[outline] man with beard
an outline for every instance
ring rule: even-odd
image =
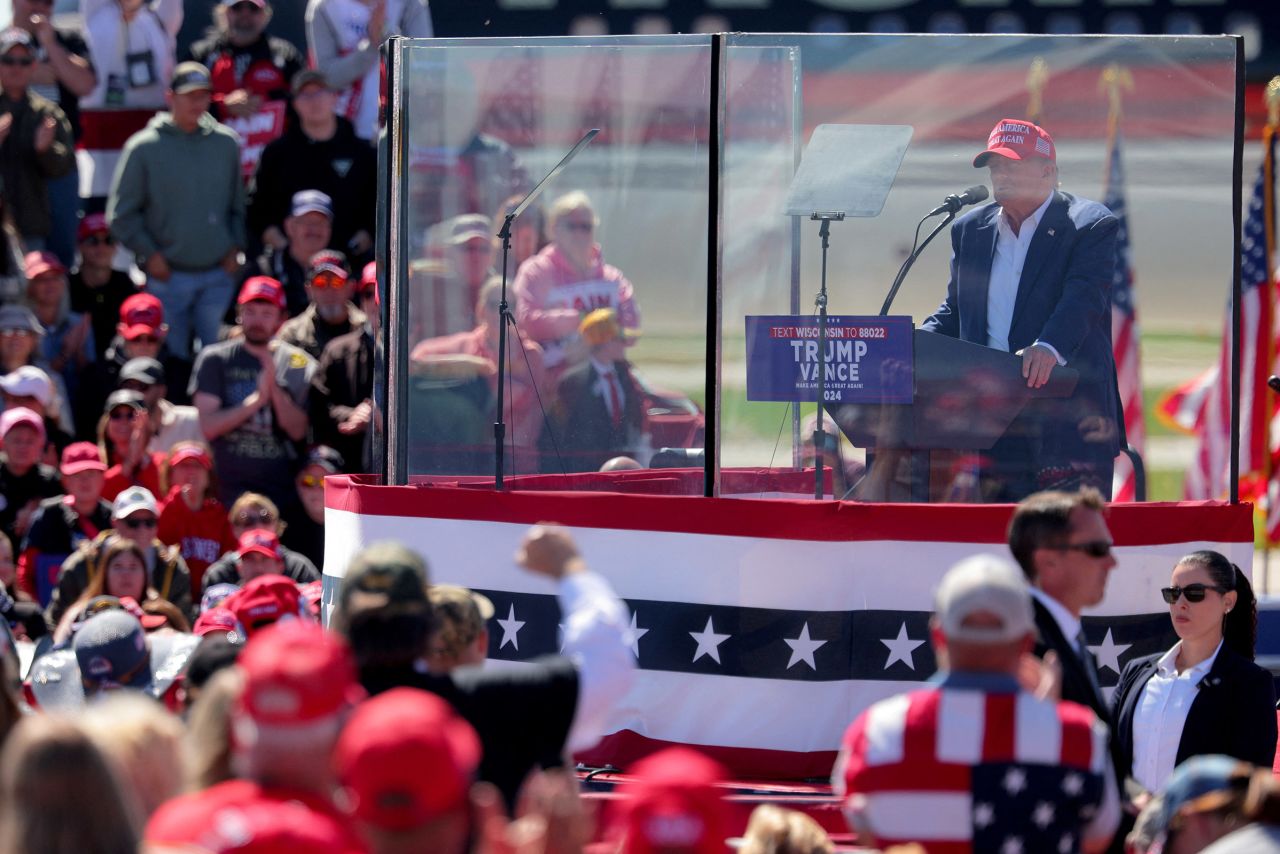
[[[306,436],[308,392],[316,364],[306,352],[285,342],[273,340],[285,317],[285,299],[282,286],[277,280],[262,276],[247,279],[237,299],[240,336],[203,348],[196,362],[190,389],[205,437],[212,443],[217,463],[220,501],[229,506],[245,491],[264,493],[279,504],[291,499],[293,476],[300,443]]]
[[[213,10],[214,30],[209,36],[191,45],[187,59],[199,62],[209,69],[213,85],[212,114],[223,122],[229,117],[246,118],[275,102],[281,105],[281,120],[289,97],[290,81],[306,64],[301,54],[288,40],[267,35],[266,28],[272,17],[272,7],[264,0],[223,0]]]
[[[287,321],[280,330],[279,339],[302,349],[318,360],[326,345],[335,338],[363,327],[367,320],[366,315],[351,302],[354,287],[343,253],[332,250],[324,250],[311,257],[306,278],[306,291],[309,304],[301,314]]]

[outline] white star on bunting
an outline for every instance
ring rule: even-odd
[[[1026,775],[1022,769],[1014,767],[1008,770],[1003,781],[1003,786],[1010,795],[1016,795],[1023,791],[1027,786]]]
[[[1055,810],[1053,805],[1044,801],[1038,803],[1033,813],[1032,818],[1033,823],[1043,830],[1053,823]]]
[[[980,829],[984,829],[992,824],[995,818],[993,805],[989,803],[979,803],[974,806],[973,820],[974,826]]]
[[[1099,670],[1104,667],[1112,669],[1118,675],[1122,672],[1119,660],[1122,655],[1132,644],[1118,644],[1113,641],[1112,629],[1108,628],[1101,645],[1089,647],[1097,661]]]
[[[640,639],[649,632],[649,628],[640,628],[637,624],[638,612],[633,612],[631,616],[631,622],[627,634],[627,640],[634,655],[639,659],[639,649],[638,647]]]
[[[782,639],[792,650],[787,667],[789,669],[796,664],[802,662],[808,665],[811,669],[817,671],[813,653],[828,642],[824,640],[811,640],[807,622],[805,622],[797,639]]]
[[[704,655],[711,657],[717,664],[721,664],[718,650],[718,646],[731,636],[727,634],[715,633],[712,618],[709,617],[706,626],[702,632],[689,632],[690,636],[694,638],[697,643],[697,648],[693,658],[693,662],[697,661]]]
[[[506,619],[498,619],[497,622],[502,629],[503,635],[500,645],[500,649],[505,647],[509,642],[517,650],[519,649],[518,642],[518,632],[525,625],[525,621],[520,621],[515,618],[513,602],[509,607],[509,613]]]
[[[890,651],[888,658],[884,666],[885,671],[899,660],[905,663],[910,669],[914,670],[913,651],[924,643],[924,640],[911,640],[908,636],[904,621],[895,639],[880,639],[881,643],[885,645]]]

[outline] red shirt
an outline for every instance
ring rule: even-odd
[[[202,588],[201,581],[206,569],[223,554],[237,546],[230,524],[226,508],[211,494],[206,497],[201,507],[193,511],[181,495],[181,486],[175,485],[167,495],[159,517],[157,536],[165,545],[178,545],[190,572],[193,596],[199,597]]]
[[[147,488],[158,499],[165,494],[161,487],[161,467],[165,459],[165,453],[151,453],[131,479],[124,475],[121,463],[107,468],[102,496],[105,501],[112,502],[122,492],[131,486],[141,486]]]

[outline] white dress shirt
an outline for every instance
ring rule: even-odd
[[[1042,204],[1020,225],[1018,233],[1014,233],[1004,209],[1000,209],[996,217],[997,237],[988,286],[987,317],[987,347],[1010,352],[1009,336],[1020,283],[1027,254],[1038,225],[1053,198],[1052,190]],[[1050,343],[1037,340],[1035,343],[1048,347],[1060,364],[1066,364],[1058,352]]]
[[[614,711],[631,688],[635,676],[636,660],[631,648],[630,613],[605,578],[589,571],[565,576],[556,586],[564,622],[562,654],[575,662],[579,676],[579,687],[574,719],[566,741],[566,750],[571,753],[591,748],[609,731],[608,726]]]
[[[1180,641],[1158,660],[1156,671],[1143,688],[1136,707],[1133,722],[1133,752],[1132,775],[1147,791],[1155,792],[1162,789],[1175,767],[1177,753],[1187,716],[1198,691],[1198,685],[1212,667],[1222,647],[1221,642],[1209,658],[1179,673],[1176,668],[1176,659],[1181,647]]]

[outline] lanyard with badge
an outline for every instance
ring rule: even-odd
[[[109,73],[104,103],[110,106],[123,106],[125,102],[125,91],[130,88],[139,89],[154,85],[157,81],[154,54],[149,46],[137,51],[129,51],[129,21],[122,20],[120,52],[124,55],[124,74]],[[154,13],[145,3],[139,13]]]

